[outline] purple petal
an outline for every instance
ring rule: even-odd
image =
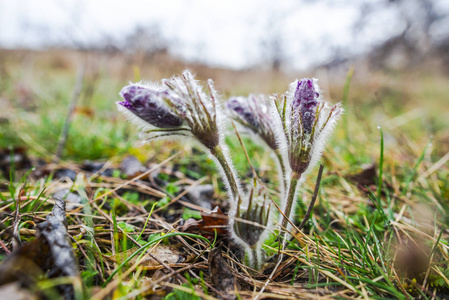
[[[294,116],[297,116],[298,112],[300,113],[302,122],[302,128],[305,133],[311,133],[314,124],[316,111],[318,104],[318,100],[319,94],[316,90],[312,79],[304,79],[299,81],[295,92],[292,104],[292,112]]]
[[[156,127],[163,128],[168,128],[179,127],[182,123],[182,119],[168,108],[163,99],[168,96],[164,91],[160,91],[153,89],[132,85],[124,87],[119,94],[126,100],[118,103],[129,110],[143,120]]]
[[[258,127],[260,125],[259,124],[256,119],[253,112],[245,101],[243,101],[238,98],[231,98],[227,103],[227,108],[232,111],[236,113],[241,119],[250,125],[254,127]]]

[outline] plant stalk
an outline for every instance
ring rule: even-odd
[[[293,207],[294,199],[295,201],[296,190],[301,174],[299,174],[295,172],[293,172],[291,177],[290,184],[286,200],[286,205],[284,213],[284,217],[282,223],[281,223],[283,228],[287,228],[288,224],[288,220],[290,216]]]
[[[255,247],[251,247],[251,253],[253,261],[252,260],[253,266],[253,268],[256,270],[258,270],[262,267],[258,265],[260,264],[258,256],[257,246]]]
[[[279,179],[281,185],[281,180],[283,185],[282,195],[284,196],[287,190],[288,186],[288,181],[286,177],[286,170],[282,154],[281,154],[279,149],[275,149],[275,154],[277,158],[279,166],[281,172],[280,177],[283,177]]]
[[[230,162],[229,164],[228,159],[223,152],[222,148],[218,145],[216,146],[210,150],[212,155],[214,155],[218,161],[222,168],[225,174],[228,184],[229,184],[230,192],[234,201],[238,200],[239,192],[239,186],[237,182],[237,179],[232,170],[231,167]]]

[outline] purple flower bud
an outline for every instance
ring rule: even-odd
[[[168,106],[164,103],[164,99],[170,96],[167,91],[148,88],[135,85],[128,85],[121,90],[120,94],[125,101],[116,102],[126,108],[136,116],[154,126],[160,128],[173,128],[181,126],[182,122],[182,119],[168,108]]]
[[[304,79],[293,83],[287,98],[287,105],[290,109],[288,120],[282,115],[286,111],[278,110],[283,121],[287,140],[288,150],[288,157],[292,171],[298,176],[303,173],[312,165],[316,162],[323,147],[325,138],[330,132],[332,128],[342,111],[341,106],[338,104],[331,109],[326,102],[318,100],[319,96],[318,87],[314,79]]]
[[[314,123],[315,119],[316,109],[318,105],[318,100],[319,94],[316,90],[312,79],[303,79],[298,82],[294,96],[292,104],[292,112],[297,119],[300,113],[301,118],[302,128],[305,133],[310,134],[312,130]]]
[[[275,150],[278,146],[275,138],[273,126],[273,121],[269,111],[268,101],[266,97],[262,95],[258,96],[253,95],[249,95],[249,97],[233,97],[228,100],[227,105],[228,110],[232,113],[234,119],[243,125],[250,128],[253,132],[257,134],[266,142],[268,146]]]
[[[251,126],[257,128],[259,125],[256,119],[247,102],[246,102],[234,97],[230,99],[227,103],[227,108],[231,111],[235,112],[240,118]]]

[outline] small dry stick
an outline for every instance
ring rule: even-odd
[[[6,253],[7,254],[9,255],[11,252],[6,246],[3,242],[4,241],[0,240],[0,245],[4,250]]]
[[[67,139],[70,125],[76,105],[82,89],[85,72],[85,64],[79,68],[76,81],[68,111],[63,131],[60,137],[56,153],[56,157],[58,160],[61,158],[62,152],[65,146]]]

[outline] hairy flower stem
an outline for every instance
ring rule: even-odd
[[[259,254],[257,250],[258,250],[257,247],[252,247],[251,249],[251,253],[253,261],[253,268],[257,270],[258,270],[262,267],[260,266],[259,265],[259,258],[258,254]],[[259,248],[260,250],[260,247]]]
[[[221,166],[226,177],[225,180],[227,179],[231,195],[232,195],[232,200],[235,201],[238,199],[239,193],[239,186],[237,182],[237,179],[234,174],[228,161],[229,158],[227,158],[222,149],[218,144],[217,146],[216,146],[210,150],[212,155],[216,156],[215,157],[218,161]]]
[[[300,177],[301,179],[301,174],[294,172],[293,171],[292,175],[288,192],[287,196],[286,205],[284,213],[284,217],[282,223],[282,228],[287,228],[288,224],[288,220],[290,216],[293,207],[294,199],[295,201],[296,190]]]
[[[284,196],[286,191],[287,191],[288,185],[288,181],[286,177],[286,169],[284,163],[283,156],[278,148],[275,151],[275,154],[277,158],[280,170],[279,179],[279,183],[280,185],[282,180],[282,186],[283,184],[282,194],[281,192],[282,197]]]

